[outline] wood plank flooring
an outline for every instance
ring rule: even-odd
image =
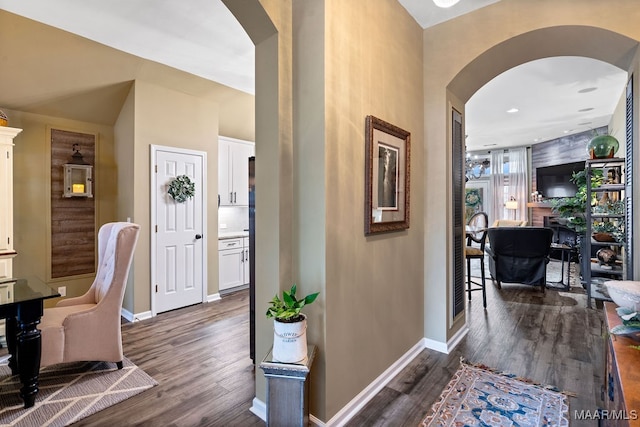
[[[503,284],[503,290],[497,290],[489,279],[487,283],[488,308],[483,311],[481,293],[475,292],[466,312],[471,316],[470,332],[449,356],[425,349],[356,416],[346,425],[351,426],[418,426],[458,367],[462,357],[471,362],[484,364],[493,368],[528,378],[537,383],[552,385],[578,395],[569,399],[570,426],[595,426],[598,422],[574,420],[574,410],[593,410],[603,406],[600,397],[600,387],[603,383],[604,367],[603,314],[600,309],[586,309],[586,297],[580,288],[572,288],[569,293],[549,289],[543,294],[540,289],[522,285]]]
[[[571,293],[549,290],[544,294],[538,289],[520,285],[504,285],[500,292],[488,281],[488,309],[483,311],[481,295],[476,292],[467,310],[472,319],[470,332],[449,356],[426,349],[349,422],[348,426],[417,426],[458,367],[460,357],[577,393],[578,397],[570,399],[570,415],[577,409],[593,410],[600,405],[600,394],[603,372],[603,316],[599,309],[586,309],[586,298],[580,288],[573,288]],[[240,291],[214,303],[202,304],[163,314],[149,320],[123,325],[123,338],[125,355],[161,383],[150,390],[82,420],[77,426],[259,426],[265,423],[249,411],[254,394],[254,370],[249,358],[248,291]],[[570,426],[595,425],[573,421]]]
[[[127,400],[84,419],[73,426],[264,426],[264,422],[249,411],[255,392],[255,373],[249,354],[249,291],[241,291],[224,297],[221,301],[197,305],[161,314],[151,319],[123,325],[123,346],[125,355],[157,381],[159,385]]]

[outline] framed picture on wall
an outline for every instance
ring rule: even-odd
[[[400,128],[373,116],[366,116],[365,196],[365,235],[401,230],[409,228],[410,202],[410,133]]]

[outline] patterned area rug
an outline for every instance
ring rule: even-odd
[[[441,426],[555,426],[568,426],[568,406],[564,394],[517,379],[512,376],[493,372],[485,368],[462,363],[460,368],[446,387],[421,424],[422,427]]]
[[[156,381],[126,358],[123,362],[124,368],[118,371],[114,363],[96,362],[84,362],[46,367],[41,370],[39,380],[39,390],[34,407],[25,410],[19,395],[20,384],[18,376],[11,376],[8,366],[0,366],[0,426],[65,426],[70,424],[135,395],[156,385]]]

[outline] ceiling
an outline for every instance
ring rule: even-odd
[[[165,0],[82,0],[31,0],[27,2],[0,0],[1,9],[59,28],[131,54],[176,68],[248,93],[254,94],[254,51],[252,42],[234,17],[220,0],[188,0],[175,7],[175,1]],[[514,68],[498,76],[479,90],[466,104],[467,149],[471,151],[528,145],[602,126],[608,123],[626,84],[627,73],[603,62],[579,57],[560,57],[534,61]],[[429,0],[398,0],[423,28],[429,27],[499,1],[495,0],[463,0],[448,9],[439,8]],[[519,109],[518,113],[506,113],[513,108]]]

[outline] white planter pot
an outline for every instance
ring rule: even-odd
[[[303,361],[307,356],[307,345],[306,330],[307,324],[305,315],[302,321],[290,323],[282,322],[274,319],[274,332],[273,355],[274,360],[286,363],[293,363]]]

